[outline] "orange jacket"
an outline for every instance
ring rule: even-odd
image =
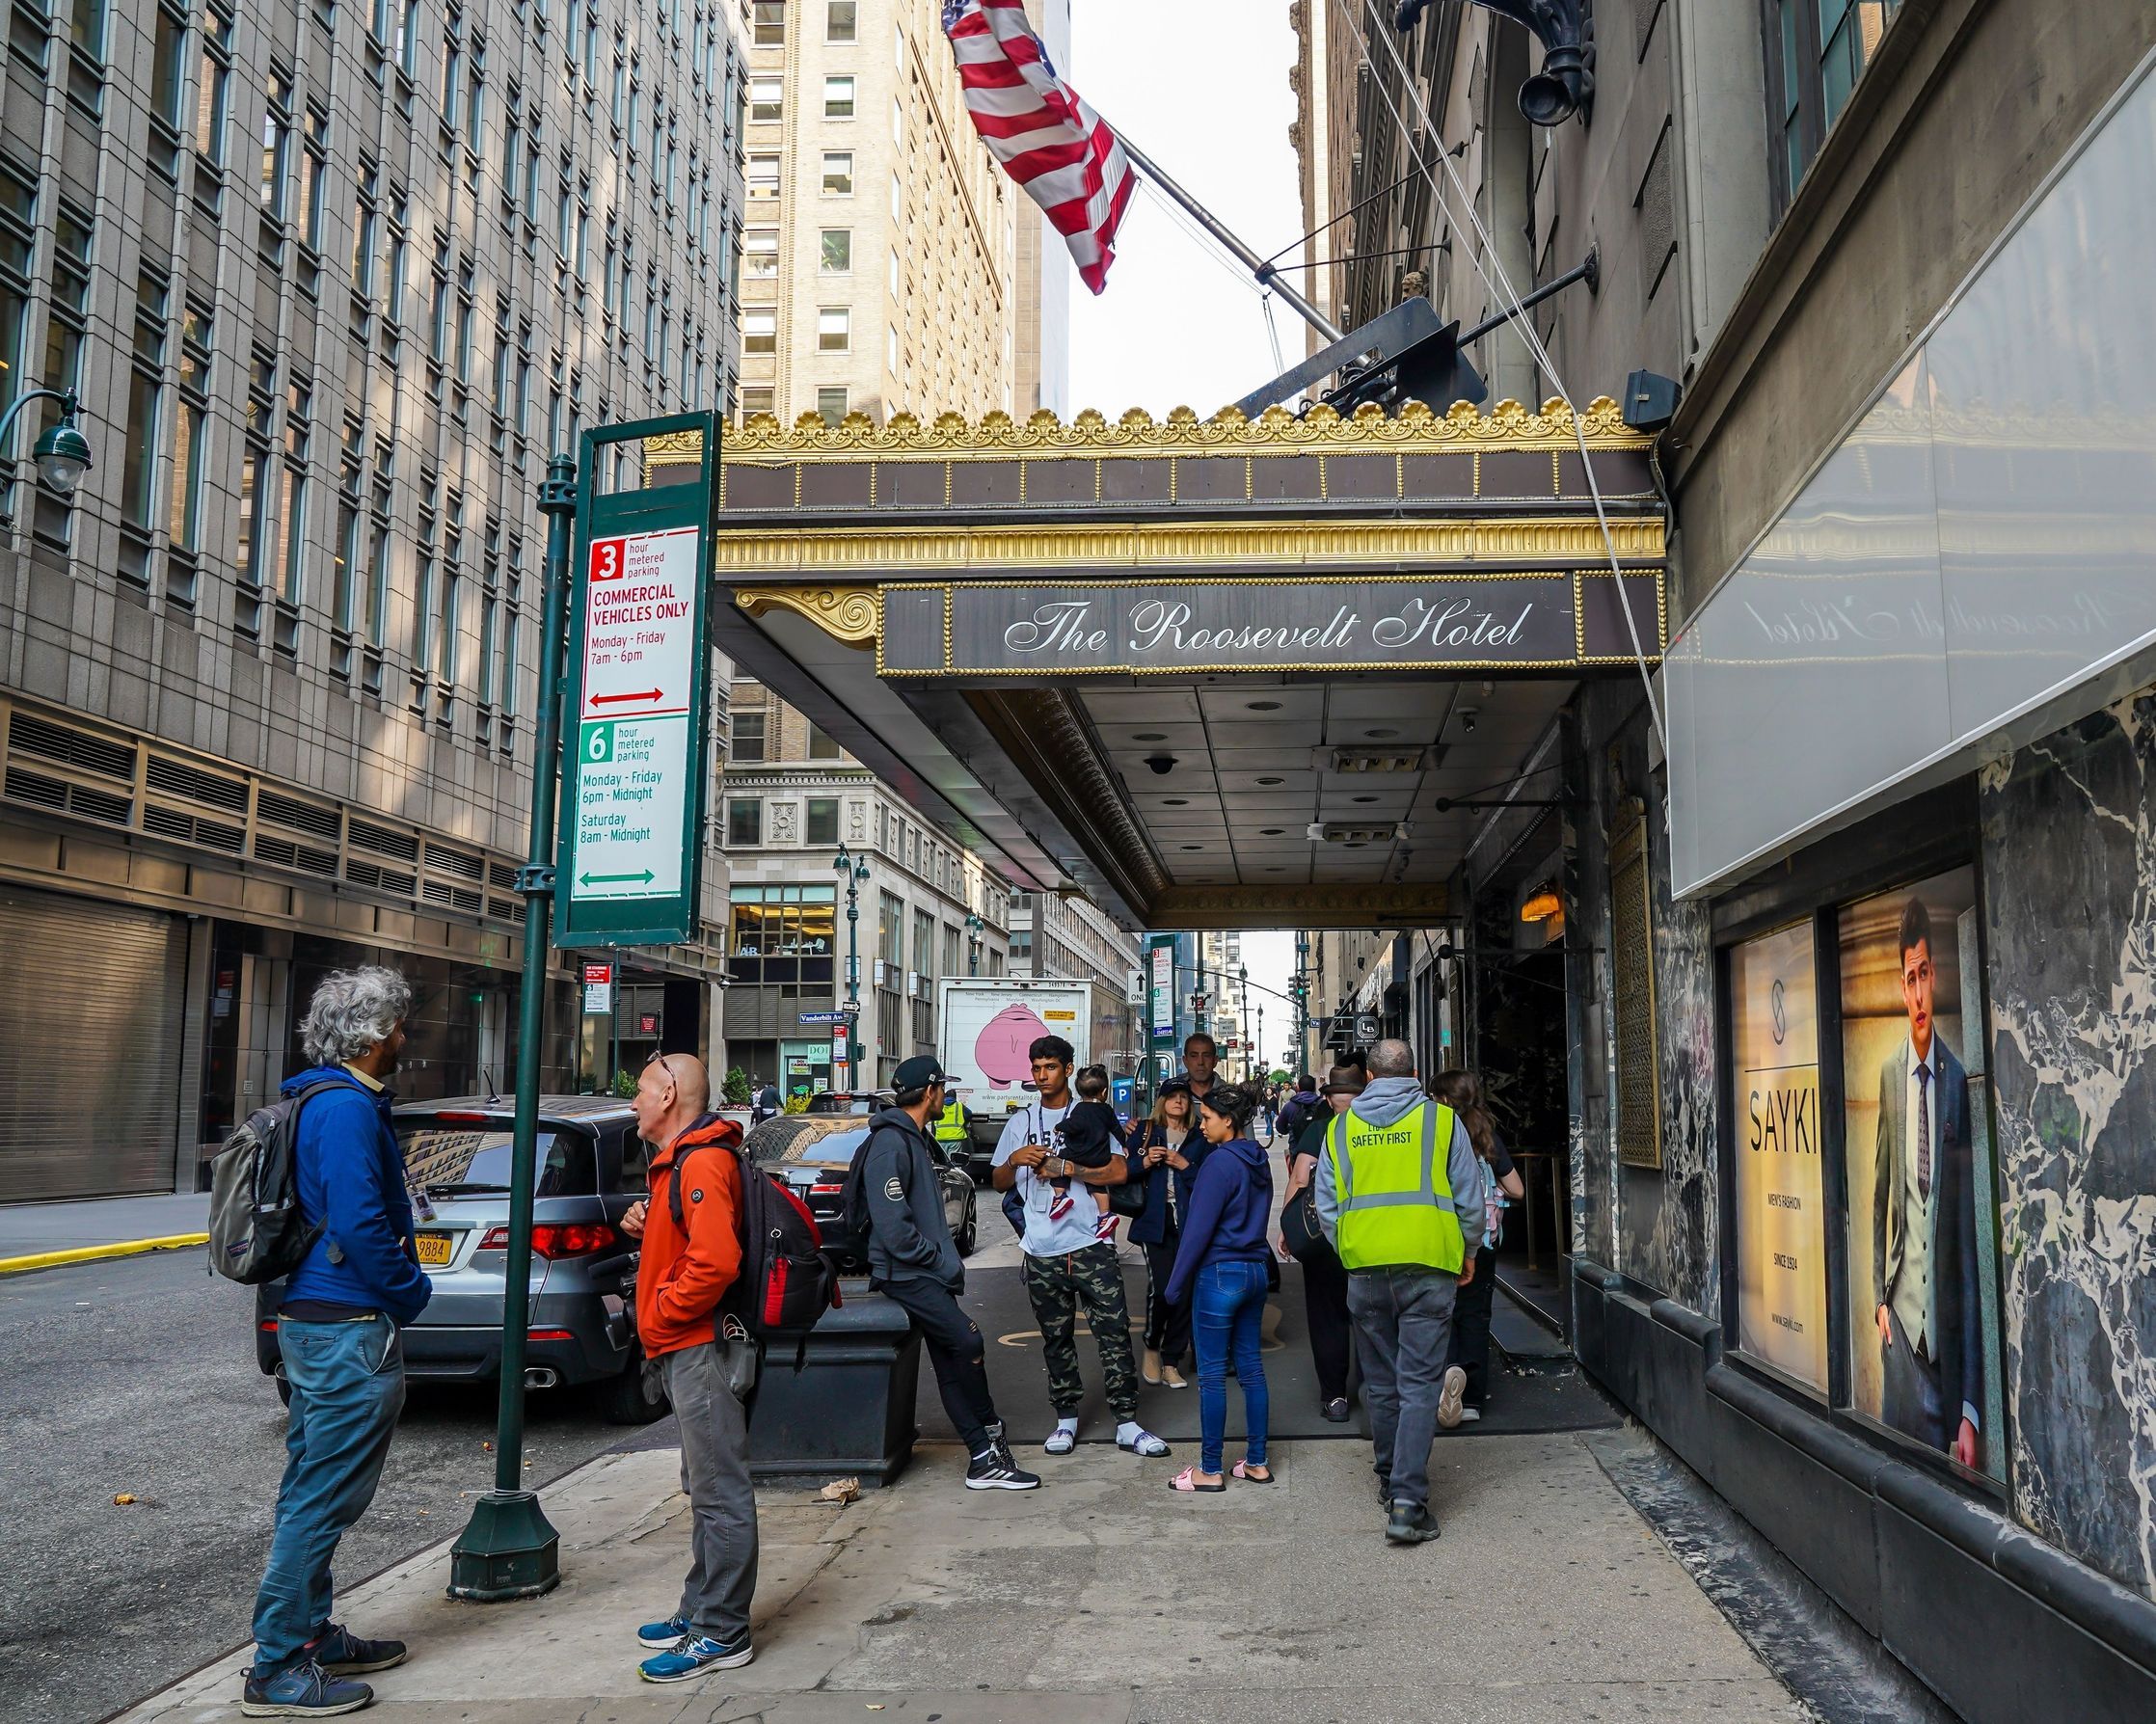
[[[707,1113],[652,1159],[649,1170],[649,1199],[636,1281],[637,1329],[646,1357],[655,1358],[714,1339],[717,1307],[739,1276],[741,1266],[740,1164],[736,1153],[741,1135],[739,1125]],[[670,1176],[677,1161],[682,1162],[681,1199],[685,1226],[676,1227],[669,1200]]]

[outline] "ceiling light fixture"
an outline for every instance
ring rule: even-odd
[[[1285,782],[1283,777],[1276,776],[1259,776],[1253,781],[1260,786],[1278,786]]]
[[[1537,926],[1562,914],[1562,902],[1553,888],[1547,882],[1535,890],[1523,904],[1520,914],[1523,923]]]
[[[1257,700],[1247,703],[1248,710],[1254,712],[1271,712],[1280,710],[1282,703],[1279,701],[1269,700]]]
[[[1168,740],[1167,733],[1149,732],[1133,733],[1133,741],[1148,743],[1164,741]]]

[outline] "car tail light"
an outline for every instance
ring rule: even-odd
[[[279,1333],[279,1319],[273,1318],[261,1320],[258,1327],[261,1333]]]
[[[809,1188],[812,1195],[843,1195],[845,1188],[843,1184],[816,1184]]]
[[[478,1112],[440,1112],[430,1117],[436,1121],[460,1124],[487,1124],[495,1122],[498,1117]]]
[[[575,1339],[573,1333],[565,1329],[533,1329],[528,1332],[528,1338],[532,1340],[555,1342],[569,1342]]]
[[[595,1253],[615,1246],[620,1239],[614,1228],[605,1224],[536,1224],[532,1229],[531,1248],[534,1255],[549,1260]],[[489,1229],[480,1242],[479,1250],[506,1250],[509,1243],[509,1232],[506,1226],[497,1226]]]

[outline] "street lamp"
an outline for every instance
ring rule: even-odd
[[[1269,1080],[1269,1069],[1264,1052],[1265,1044],[1263,1030],[1264,1010],[1261,1002],[1255,1007],[1256,1026],[1256,1076],[1259,1082],[1263,1083]]]
[[[968,978],[977,977],[984,924],[977,913],[969,912],[965,921],[968,954]]]
[[[33,459],[42,482],[63,498],[71,497],[93,465],[91,444],[76,423],[79,403],[75,391],[38,388],[23,391],[0,418],[0,523],[13,520],[10,510],[13,462],[9,439],[16,418],[30,402],[41,399],[58,401],[62,413],[58,422],[40,435],[33,448]]]
[[[862,1049],[859,1033],[860,999],[858,947],[858,891],[871,875],[866,857],[857,859],[842,845],[834,861],[834,871],[845,884],[849,939],[847,974],[848,996],[842,1006],[847,1017],[849,1071],[849,1083],[857,1090],[860,1086]]]

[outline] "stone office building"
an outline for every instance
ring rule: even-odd
[[[1411,34],[1340,0],[1300,5],[1307,227],[1339,218],[1320,287],[1350,325],[1419,288],[1465,324],[1497,307],[1497,263],[1523,295],[1597,253],[1600,289],[1573,285],[1529,311],[1550,362],[1577,395],[1615,390],[1641,368],[1680,385],[1678,402],[1634,401],[1670,510],[1669,643],[1651,709],[1637,680],[1587,686],[1549,733],[1546,768],[1509,793],[1556,806],[1485,812],[1485,853],[1554,858],[1564,929],[1557,1027],[1571,1131],[1569,1321],[1579,1360],[1864,1627],[1970,1719],[2156,1716],[2156,1526],[2144,1482],[2156,1462],[2148,1241],[2156,1217],[2156,1050],[2149,1037],[2150,833],[2156,826],[2156,449],[2147,175],[2156,154],[2156,9],[2143,2],[1920,0],[1595,8],[1591,91],[1564,124],[1527,126],[1516,101],[1544,50],[1477,6],[1430,8]],[[1459,880],[1470,954],[1513,946],[1522,875]],[[1511,329],[1472,350],[1496,395],[1532,401],[1555,383]],[[1495,969],[1468,958],[1469,1046]]]
[[[547,456],[600,419],[727,404],[738,372],[732,279],[741,199],[736,128],[745,70],[734,0],[651,11],[588,0],[381,0],[372,6],[72,1],[13,9],[0,135],[0,408],[29,386],[77,390],[95,465],[71,503],[22,477],[0,547],[0,942],[16,973],[0,1010],[0,1200],[195,1188],[202,1150],[293,1066],[295,1013],[323,969],[367,958],[398,965],[418,989],[404,1092],[429,1096],[509,1081],[523,907],[511,888],[526,847],[546,526],[534,504]],[[669,979],[668,1045],[702,1046],[719,962],[725,882],[716,849],[708,857],[707,944],[649,957]],[[549,1043],[549,1082],[570,1081],[573,1010],[564,970]],[[52,417],[47,402],[24,412],[18,449]]]

